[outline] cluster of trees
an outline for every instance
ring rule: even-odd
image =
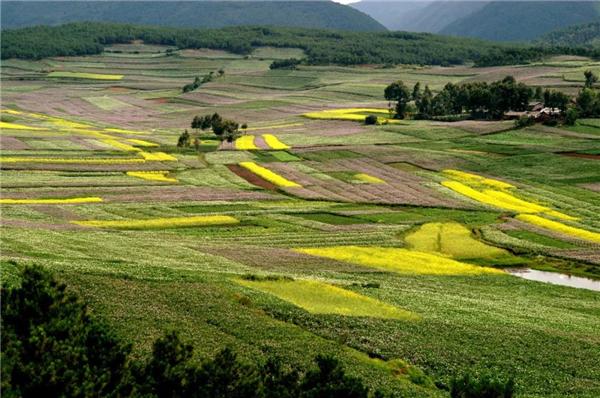
[[[187,48],[207,48],[225,50],[240,54],[250,54],[254,48],[264,46],[303,48],[307,56],[306,62],[313,65],[336,64],[346,65],[367,64],[402,64],[449,65],[473,62],[478,66],[501,65],[531,62],[552,54],[600,55],[600,51],[581,48],[546,47],[495,43],[473,39],[439,36],[426,33],[386,32],[349,32],[295,28],[257,27],[240,26],[215,29],[189,29],[104,23],[73,23],[54,27],[44,26],[2,31],[1,54],[2,59],[13,58],[38,59],[54,56],[69,56],[101,53],[105,45],[141,40],[150,44],[167,45],[182,49]]]
[[[101,320],[91,316],[86,305],[80,298],[41,267],[29,266],[22,269],[19,285],[1,289],[2,309],[1,316],[2,392],[7,398],[48,396],[89,397],[134,397],[163,398],[184,397],[209,398],[386,398],[387,394],[369,389],[362,379],[347,375],[337,359],[317,354],[313,367],[307,370],[284,364],[280,359],[271,358],[262,363],[248,364],[239,359],[231,349],[224,349],[212,358],[201,361],[194,358],[194,347],[182,341],[177,333],[171,332],[155,341],[151,355],[142,359],[132,354],[132,345],[121,340],[114,331]],[[465,376],[452,379],[450,393],[452,398],[512,398],[514,390],[514,382],[488,376],[480,377]]]
[[[193,82],[189,84],[184,85],[181,92],[185,93],[193,91],[197,89],[202,85],[209,82],[213,81],[214,77],[214,72],[212,71],[202,77],[196,76]],[[219,69],[217,73],[220,78],[226,73],[223,69]]]
[[[593,22],[585,24],[572,25],[564,29],[551,32],[541,37],[537,42],[541,45],[545,45],[567,47],[584,47],[600,49],[600,44],[598,41],[598,37],[600,37],[600,22]]]
[[[422,91],[420,83],[416,83],[411,91],[401,80],[387,86],[383,94],[388,101],[395,101],[395,118],[404,119],[410,109],[409,104],[414,101],[415,118],[426,119],[451,115],[460,115],[467,110],[474,118],[500,118],[508,111],[526,111],[530,100],[533,96],[534,92],[531,88],[522,83],[517,83],[513,76],[508,76],[503,79],[489,84],[485,82],[472,82],[460,84],[447,83],[441,91],[434,95],[427,85]]]
[[[290,58],[288,59],[276,60],[271,63],[269,67],[271,70],[278,69],[296,69],[296,68],[301,62],[301,60],[294,58]]]
[[[226,119],[217,113],[201,116],[195,116],[190,124],[192,129],[204,131],[209,129],[222,141],[232,142],[241,135],[240,129],[245,130],[249,126],[245,123],[240,126],[240,124],[234,120]],[[193,141],[195,147],[198,148],[199,144],[199,137],[194,137],[186,130],[179,136],[177,146],[185,148],[191,146]]]

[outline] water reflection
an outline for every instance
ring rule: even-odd
[[[507,269],[506,271],[511,274],[525,279],[572,287],[598,291],[600,291],[600,281],[594,280],[587,278],[572,276],[565,274],[535,270],[527,268],[520,268],[518,269]]]

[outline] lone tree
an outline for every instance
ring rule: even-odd
[[[190,146],[191,138],[190,134],[188,133],[187,129],[178,137],[177,147],[184,148],[188,147]]]
[[[595,74],[590,70],[586,70],[584,73],[585,79],[585,87],[588,88],[592,88],[594,84],[598,81],[598,76]]]
[[[411,94],[409,90],[406,86],[402,81],[397,81],[387,86],[384,92],[385,99],[389,101],[396,101],[395,110],[395,117],[399,119],[404,119],[405,117],[408,103],[411,99]]]

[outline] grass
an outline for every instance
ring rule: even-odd
[[[517,230],[513,231],[505,231],[508,235],[516,238],[532,242],[546,246],[551,247],[563,249],[571,249],[577,247],[576,245],[570,243],[533,232],[525,230]]]
[[[418,320],[419,316],[410,312],[390,305],[352,291],[321,282],[308,280],[265,280],[261,281],[243,280],[237,280],[241,285],[275,295],[279,298],[300,307],[313,314],[335,314],[345,316],[368,317],[405,320]]]
[[[302,218],[315,221],[333,225],[349,225],[362,224],[366,223],[365,221],[352,217],[340,215],[332,213],[314,212],[316,213],[299,213],[296,215]]]

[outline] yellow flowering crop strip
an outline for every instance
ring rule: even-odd
[[[144,163],[146,159],[138,158],[50,158],[28,157],[4,157],[0,159],[0,163],[32,163],[55,164],[121,164],[140,163]]]
[[[117,229],[160,229],[184,227],[205,226],[230,225],[238,224],[239,220],[231,216],[219,215],[211,216],[197,216],[187,217],[159,218],[140,220],[100,220],[72,221],[72,223],[83,226],[90,227]]]
[[[274,125],[259,127],[248,128],[243,131],[252,131],[259,130],[272,129],[285,128],[302,126],[305,124],[301,123],[287,123],[289,124],[284,124]]]
[[[140,149],[128,144],[123,143],[115,139],[111,138],[105,138],[101,139],[101,141],[106,144],[123,151],[138,152],[142,151]]]
[[[465,181],[470,182],[474,182],[490,186],[495,188],[506,189],[516,188],[511,184],[497,180],[484,177],[474,174],[451,169],[447,169],[442,172],[456,179]]]
[[[106,74],[86,73],[80,72],[58,71],[48,73],[47,77],[58,78],[78,78],[83,79],[106,80],[121,80],[123,77],[123,75],[113,74]]]
[[[143,160],[152,161],[177,161],[177,158],[171,155],[161,152],[145,152],[143,151],[138,153],[145,159]]]
[[[156,143],[139,139],[127,139],[127,141],[135,145],[145,147],[157,147],[160,146]]]
[[[281,176],[264,167],[260,166],[253,162],[242,162],[238,164],[243,167],[264,179],[280,187],[300,187],[302,186]]]
[[[138,131],[130,130],[126,129],[112,128],[108,128],[104,129],[104,131],[112,133],[127,134],[134,134],[132,135],[139,134],[146,134],[146,133]]]
[[[140,178],[146,180],[164,182],[178,182],[176,178],[167,177],[168,171],[130,171],[125,174],[133,177]]]
[[[363,295],[345,289],[321,282],[308,280],[260,280],[256,281],[244,280],[236,280],[241,285],[267,293],[300,307],[313,314],[335,314],[344,316],[369,317],[388,319],[418,320],[419,316],[411,312]]]
[[[516,218],[522,221],[538,226],[561,233],[593,242],[600,243],[600,233],[598,233],[574,227],[555,221],[549,220],[539,216],[527,214],[519,214]]]
[[[323,257],[387,271],[405,274],[441,275],[474,275],[498,273],[503,272],[493,268],[476,266],[460,262],[434,254],[398,248],[350,246],[335,246],[331,247],[293,249],[298,252],[316,256]]]
[[[269,147],[274,150],[283,150],[290,149],[290,147],[282,142],[275,136],[271,134],[263,134],[262,136],[264,140]]]
[[[28,126],[25,125],[8,122],[4,122],[0,121],[0,129],[5,129],[26,130],[44,130],[43,128]]]
[[[54,199],[55,198],[43,199],[0,199],[0,204],[44,204],[42,205],[51,204],[75,204],[96,203],[103,202],[102,198],[98,197],[80,197],[76,198]]]
[[[387,183],[383,180],[377,177],[364,173],[359,173],[354,175],[354,179],[355,178],[360,181],[367,183],[376,184],[383,184]]]
[[[235,140],[235,148],[238,150],[256,150],[260,149],[255,145],[254,140],[254,136],[252,135],[245,135],[241,137],[240,137]]]
[[[568,220],[576,220],[577,218],[568,215],[554,210],[550,208],[533,203],[520,199],[505,191],[486,189],[479,191],[457,181],[442,181],[442,185],[456,192],[482,203],[495,207],[519,213],[543,213],[551,216]]]
[[[446,223],[429,223],[421,225],[417,231],[411,233],[405,237],[405,241],[410,245],[412,249],[423,252],[432,252],[450,256],[459,259],[488,258],[492,258],[509,254],[505,250],[488,245],[478,240],[473,237],[470,230],[461,224],[453,222]]]

